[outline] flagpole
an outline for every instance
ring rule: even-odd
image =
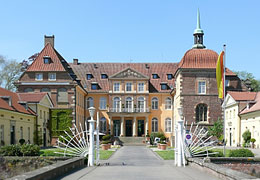
[[[225,78],[226,72],[226,46],[224,43],[223,47],[224,53],[224,59],[223,57],[224,62],[223,65],[224,63],[223,73],[224,71],[223,78],[223,96],[224,100],[223,102],[224,106],[223,109],[224,113],[223,113],[224,115],[223,130],[224,128],[223,133],[224,133],[223,136],[224,143],[223,150],[224,158],[226,154],[226,149],[225,145],[226,147],[225,138],[226,140],[225,133],[226,135],[225,130],[226,129],[225,126],[226,119],[225,114],[225,108],[226,110],[225,105],[226,89],[226,81],[225,83],[226,77]]]

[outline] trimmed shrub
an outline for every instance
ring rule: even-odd
[[[25,141],[24,139],[20,139],[19,142],[20,145],[22,145],[26,142]]]
[[[208,156],[213,157],[224,157],[224,155],[222,151],[214,151],[210,150],[207,152],[211,153],[218,152],[215,154],[211,154]]]
[[[39,156],[40,154],[40,150],[39,146],[35,145],[27,144],[23,144],[25,145],[12,145],[4,146],[0,148],[0,155],[5,156]]]
[[[111,141],[112,136],[109,134],[105,135],[102,137],[103,142],[104,141]]]
[[[247,130],[242,134],[243,140],[244,138],[244,143],[249,143],[251,138],[251,132],[248,130]]]
[[[4,146],[0,148],[0,155],[5,156],[22,156],[21,150],[21,146],[19,145],[6,145],[8,146]]]
[[[21,148],[21,152],[23,155],[24,156],[39,156],[40,154],[40,150],[39,146],[35,145],[27,144],[26,145],[22,145]]]
[[[250,142],[255,143],[256,141],[256,139],[255,138],[252,138],[251,137]]]
[[[248,149],[238,149],[234,150],[231,150],[229,154],[229,157],[254,157],[254,155],[252,151]]]

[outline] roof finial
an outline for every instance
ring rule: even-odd
[[[196,29],[195,29],[193,34],[195,38],[194,39],[194,43],[193,48],[202,49],[200,48],[205,48],[205,46],[203,44],[203,37],[204,33],[202,29],[201,30],[200,21],[200,12],[198,7],[197,16],[197,25]]]

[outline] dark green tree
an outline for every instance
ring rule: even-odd
[[[260,80],[256,80],[252,73],[249,73],[245,71],[234,71],[240,79],[244,81],[245,83],[246,81],[246,85],[249,86],[250,86],[251,91],[255,91],[256,92],[260,91]]]
[[[217,137],[218,140],[221,141],[223,140],[223,120],[222,120],[219,118],[214,124],[211,128],[210,126],[208,130],[209,134],[209,135]]]

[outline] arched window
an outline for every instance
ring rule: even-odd
[[[170,97],[167,97],[165,100],[165,109],[171,109],[172,107],[171,108],[172,101]]]
[[[133,109],[132,105],[133,107],[132,98],[133,97],[127,97],[126,99],[126,103],[125,110],[128,112],[132,112],[132,107]]]
[[[50,88],[43,88],[39,91],[44,92],[51,92]]]
[[[94,99],[92,97],[88,97],[87,100],[87,108],[94,107]]]
[[[152,132],[158,132],[158,119],[157,118],[153,118],[152,121]]]
[[[171,118],[166,118],[165,121],[165,132],[171,132],[172,130],[172,122]]]
[[[104,110],[105,108],[106,110],[107,102],[105,97],[101,97],[100,100],[100,109]]]
[[[153,97],[152,100],[152,109],[154,109],[154,110],[158,109],[158,98],[157,97]]]
[[[100,120],[100,128],[99,126],[100,132],[105,133],[106,133],[106,118],[104,117],[103,116]]]
[[[145,97],[138,97],[137,108],[138,108],[138,112],[145,112],[144,101],[145,103],[144,98]]]
[[[67,89],[65,88],[59,88],[58,91],[57,101],[59,102],[66,103],[68,102],[68,96]]]
[[[120,98],[118,97],[114,97],[113,102],[113,111],[116,112],[120,112]]]
[[[33,92],[35,91],[31,88],[26,88],[25,87],[24,92]]]
[[[196,108],[196,122],[203,122],[207,121],[207,105],[205,104],[198,104]]]

